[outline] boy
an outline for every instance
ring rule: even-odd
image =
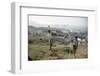
[[[73,52],[74,56],[75,56],[77,48],[78,48],[78,39],[77,38],[79,37],[75,36],[75,39],[73,41]]]

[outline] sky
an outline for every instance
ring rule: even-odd
[[[48,27],[49,24],[51,27],[56,27],[60,28],[64,27],[63,28],[68,25],[71,25],[71,27],[78,27],[76,26],[83,27],[87,27],[88,25],[88,18],[86,17],[73,17],[75,16],[71,17],[61,17],[55,16],[57,17],[53,16],[41,16],[35,15],[37,16],[31,15],[29,17],[29,25],[37,27]],[[57,26],[55,26],[55,25],[56,25]],[[63,25],[64,26],[62,26],[62,25]]]

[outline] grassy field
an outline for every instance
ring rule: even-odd
[[[88,58],[88,51],[86,45],[84,43],[79,45],[77,51],[76,52],[76,56],[73,55],[72,48],[68,47],[70,46],[70,44],[66,45],[59,43],[55,42],[54,44],[53,42],[52,50],[49,49],[49,43],[47,42],[35,42],[33,43],[29,43],[28,46],[28,57],[29,55],[31,59],[34,60],[48,60],[63,59],[77,59],[84,58]]]

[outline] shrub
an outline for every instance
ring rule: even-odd
[[[65,47],[64,50],[65,52],[70,53],[71,50],[70,47]]]

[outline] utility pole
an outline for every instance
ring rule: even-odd
[[[50,45],[49,49],[52,50],[52,32],[50,26],[48,26],[48,30],[49,36],[49,45]]]

